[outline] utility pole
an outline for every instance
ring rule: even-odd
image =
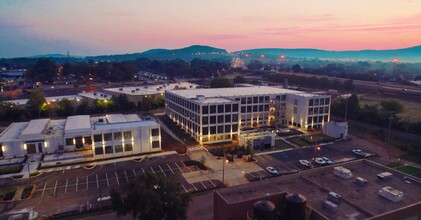
[[[389,112],[389,118],[388,133],[387,142],[390,143],[390,139],[391,127],[392,121],[394,117],[393,116],[394,112]]]
[[[350,98],[349,96],[346,100],[346,105],[344,119],[345,123],[347,121],[347,117],[348,107],[349,98]]]
[[[222,150],[223,157],[222,160],[223,164],[223,167],[222,172],[223,170],[222,177],[222,182],[224,185],[224,177],[225,171],[224,173],[225,169],[224,171],[225,163],[225,156],[224,147]]]

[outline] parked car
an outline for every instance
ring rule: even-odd
[[[330,165],[334,163],[330,160],[330,159],[326,157],[322,157],[322,158],[326,163],[326,164]]]
[[[278,175],[279,174],[277,170],[273,167],[266,167],[266,169],[270,174],[274,175]]]
[[[311,168],[311,162],[310,162],[306,160],[299,160],[299,163],[304,166],[308,168]]]
[[[357,156],[365,157],[367,154],[363,151],[359,149],[353,149],[352,152]]]
[[[326,161],[321,158],[313,158],[314,162],[319,165],[326,165]]]

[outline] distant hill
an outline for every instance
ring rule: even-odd
[[[248,57],[253,58],[260,58],[261,55],[263,55],[267,58],[271,58],[278,59],[280,55],[284,55],[291,58],[309,58],[328,59],[349,60],[353,61],[358,60],[387,61],[391,61],[392,59],[397,58],[403,62],[421,62],[421,46],[417,46],[413,47],[401,49],[387,50],[361,50],[339,51],[333,51],[313,49],[292,49],[270,48],[263,48],[244,50],[233,52],[235,54],[239,55],[243,55],[248,54]]]
[[[228,52],[224,49],[216,48],[208,46],[196,45],[192,46],[178,49],[153,49],[140,53],[139,53],[112,55],[96,56],[86,57],[86,59],[92,59],[96,61],[124,61],[133,60],[139,58],[147,58],[159,60],[165,60],[182,59],[188,61],[196,58],[207,59],[230,59]]]

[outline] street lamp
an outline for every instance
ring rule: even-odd
[[[394,112],[392,111],[393,112],[389,112],[389,119],[388,132],[387,143],[390,143],[390,138],[391,128],[391,124],[394,117],[393,116]]]

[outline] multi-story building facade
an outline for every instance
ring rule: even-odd
[[[330,103],[330,96],[308,93],[297,91],[265,86],[255,86],[253,87],[243,87],[210,89],[178,90],[166,91],[165,95],[166,107],[166,114],[174,121],[179,124],[193,137],[201,144],[205,144],[221,142],[231,141],[237,137],[241,129],[248,127],[256,127],[264,125],[282,124],[294,126],[303,129],[320,129],[325,121],[329,121]]]
[[[49,153],[79,150],[92,150],[93,157],[96,159],[108,158],[148,153],[161,151],[161,138],[160,127],[157,122],[149,120],[143,120],[136,114],[129,115],[115,114],[96,117],[91,117],[88,115],[83,115],[71,116],[66,119],[55,120],[47,119],[38,119],[27,122],[21,122],[13,123],[4,131],[0,135],[0,156],[19,156],[27,154],[44,153]]]

